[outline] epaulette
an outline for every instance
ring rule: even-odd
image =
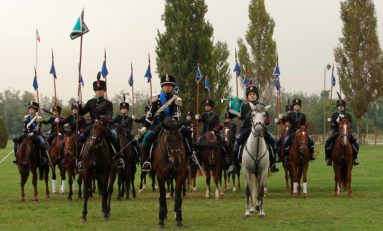
[[[152,96],[151,101],[152,102],[156,102],[159,98],[159,97],[157,94],[156,96]]]

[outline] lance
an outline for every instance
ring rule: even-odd
[[[106,88],[105,96],[107,99],[107,88],[108,90],[107,83],[107,76],[104,76],[105,80],[105,84]],[[105,64],[105,69],[106,67],[106,48],[104,48],[104,62],[103,67]]]
[[[200,96],[199,91],[199,82],[201,81],[196,79],[197,96],[196,99],[196,114],[199,115],[199,94]],[[197,121],[196,126],[196,137],[198,137],[199,129],[199,121]],[[199,62],[197,65],[197,72],[199,69]],[[196,143],[198,143],[198,138],[196,138]]]
[[[150,99],[152,99],[152,84],[151,77],[147,77],[149,78],[150,90]],[[149,52],[148,55],[148,59],[149,67],[148,67],[150,72],[152,71],[149,69],[151,69],[150,54]],[[151,103],[151,100],[150,101]]]
[[[131,77],[131,81],[130,85],[131,83],[132,93],[132,108],[133,114],[135,113],[135,109],[134,105],[135,105],[134,95],[134,91],[133,76],[133,70],[132,61],[131,64],[131,75],[130,79]]]
[[[239,94],[238,93],[238,80],[240,73],[241,72],[236,72],[236,95],[237,99]],[[235,60],[237,66],[237,52],[235,47]],[[247,72],[247,67],[246,70]]]
[[[56,80],[57,76],[54,65],[54,59],[53,48],[52,51],[52,64],[51,71],[50,71],[53,76],[54,90],[54,106],[58,113],[57,105],[57,101],[56,84]],[[59,152],[59,156],[61,156],[61,151],[59,139],[59,123],[55,122],[56,130],[56,144],[58,147]],[[60,118],[60,116],[57,117]]]
[[[332,111],[331,107],[332,103],[332,99],[333,83],[333,78],[332,80],[334,73],[334,63],[332,66],[332,73],[330,79],[331,77],[330,82],[330,94],[329,101],[328,120],[327,118],[328,122],[328,130],[331,135],[331,118],[330,120],[331,116],[331,111]]]

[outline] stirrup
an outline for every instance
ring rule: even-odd
[[[279,170],[274,162],[272,165],[271,163],[270,170],[272,172],[279,172]]]
[[[47,164],[46,157],[41,157],[40,164],[44,166],[45,165]]]
[[[125,168],[125,164],[123,159],[122,158],[118,158],[120,159],[117,159],[117,168]]]
[[[151,163],[149,161],[145,161],[142,166],[142,169],[140,169],[144,172],[150,172],[151,168]]]
[[[12,163],[16,165],[18,165],[17,162],[17,160],[15,159],[11,161],[13,162]]]
[[[357,158],[353,159],[353,160],[352,164],[355,165],[359,165],[360,163],[358,158]]]
[[[332,163],[331,159],[327,159],[326,162],[327,166],[331,166],[332,164]]]
[[[77,164],[77,171],[80,172],[83,168],[82,160],[81,162],[80,160]]]
[[[231,174],[236,172],[236,166],[237,165],[233,164],[229,166],[228,170],[228,174]]]

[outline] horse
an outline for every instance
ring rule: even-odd
[[[62,167],[62,171],[65,177],[65,173],[69,174],[68,175],[69,191],[68,196],[68,200],[72,200],[72,198],[74,187],[73,183],[75,179],[75,175],[76,159],[77,158],[76,151],[76,138],[75,134],[70,133],[68,130],[64,136],[63,145],[64,143],[64,151],[63,155],[65,164]]]
[[[211,192],[210,186],[211,176],[213,176],[215,185],[215,198],[218,199],[224,195],[220,188],[219,179],[221,178],[222,170],[222,159],[221,148],[213,131],[209,131],[204,134],[206,144],[202,144],[201,153],[201,157],[203,166],[206,173],[206,182],[207,186],[205,195],[206,199],[210,197],[210,190]]]
[[[282,160],[284,159],[284,141],[290,127],[289,125],[284,125],[282,129],[282,133],[280,139],[280,145],[278,149],[279,158]],[[284,172],[285,176],[285,190],[286,192],[290,192],[289,180],[290,176],[289,172],[291,167],[289,162],[282,161],[283,163]],[[291,181],[290,184],[292,184]]]
[[[261,104],[254,105],[249,103],[252,111],[251,114],[251,133],[247,140],[243,150],[242,159],[242,167],[244,176],[246,183],[246,204],[247,204],[244,216],[249,218],[255,210],[259,211],[258,217],[265,217],[265,211],[264,213],[263,203],[265,192],[265,185],[268,174],[269,164],[269,151],[265,142],[264,135],[266,112],[271,106],[265,106]],[[254,204],[256,204],[256,208],[254,209]]]
[[[186,148],[182,139],[182,135],[180,132],[180,126],[179,122],[169,118],[165,118],[164,123],[163,121],[164,129],[158,139],[156,146],[153,150],[153,168],[156,173],[157,180],[160,193],[159,204],[159,222],[157,226],[159,228],[164,228],[164,221],[167,216],[167,212],[166,191],[165,184],[169,177],[173,177],[175,181],[175,201],[174,210],[176,217],[177,227],[183,226],[182,221],[182,212],[181,205],[182,207],[181,186],[185,183],[186,175],[185,168],[186,170]]]
[[[236,176],[238,180],[238,189],[240,189],[240,165],[236,166],[236,171],[232,174],[227,174],[227,170],[228,166],[225,166],[223,173],[225,182],[224,185],[224,191],[227,191],[227,184],[230,184],[230,175],[231,175],[232,181],[232,191],[235,192],[236,190]],[[232,149],[233,151],[232,135],[230,131],[230,128],[226,127],[223,131],[223,135],[225,142],[226,153],[227,163],[228,163],[232,162],[233,158],[233,154]]]
[[[56,183],[57,185],[56,176],[56,166],[58,166],[60,172],[61,180],[60,193],[65,193],[65,180],[66,180],[65,176],[65,172],[63,169],[62,162],[62,156],[61,151],[62,153],[61,146],[61,138],[57,135],[53,140],[49,147],[49,155],[52,165],[52,193],[56,193]]]
[[[348,192],[348,196],[352,198],[351,179],[351,174],[353,165],[352,164],[353,159],[352,152],[353,154],[352,146],[349,140],[350,132],[350,121],[345,117],[339,116],[339,134],[335,141],[334,146],[331,152],[331,158],[333,162],[333,167],[335,176],[334,177],[335,185],[334,192],[334,196],[339,196],[342,186]]]
[[[113,190],[113,184],[116,178],[116,163],[113,159],[113,152],[112,148],[106,139],[108,125],[113,122],[108,116],[99,116],[92,126],[89,138],[87,139],[82,152],[82,178],[84,182],[84,204],[82,214],[82,220],[86,222],[87,208],[87,204],[89,197],[89,193],[91,186],[92,178],[94,173],[97,180],[98,186],[102,199],[102,211],[104,219],[109,218],[111,209],[111,198]]]
[[[134,182],[136,169],[136,154],[134,148],[132,144],[133,141],[130,136],[127,132],[123,123],[123,126],[118,129],[119,139],[123,159],[125,164],[124,168],[118,169],[118,199],[121,200],[124,196],[128,199],[130,199],[130,187],[132,184],[132,194],[134,199],[136,196],[136,191],[134,186]]]
[[[46,187],[45,194],[47,199],[49,198],[48,179],[49,169],[49,165],[43,165],[39,164],[40,160],[39,150],[37,146],[34,141],[33,137],[28,135],[28,136],[24,138],[18,148],[16,156],[18,168],[20,174],[21,180],[20,184],[21,186],[21,191],[20,200],[23,201],[25,200],[25,193],[24,188],[30,172],[32,173],[32,182],[34,189],[33,197],[32,201],[38,201],[37,178],[37,170],[39,170],[39,177],[41,181],[44,177]]]
[[[310,159],[311,159],[308,146],[309,136],[305,126],[300,126],[296,131],[294,136],[290,147],[288,151],[289,155],[290,165],[290,179],[292,184],[291,191],[293,197],[297,197],[301,190],[300,182],[302,179],[303,193],[304,198],[308,198],[307,181],[307,173]]]

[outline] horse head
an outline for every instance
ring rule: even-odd
[[[297,149],[300,154],[303,154],[307,152],[308,150],[308,146],[309,136],[307,131],[307,127],[305,126],[300,126],[296,131],[295,137],[296,145]]]
[[[254,105],[251,103],[249,103],[250,106],[252,111],[251,114],[252,134],[257,137],[263,136],[263,134],[266,124],[265,126],[266,115],[267,109],[268,111],[271,106],[269,105],[270,106],[265,106],[262,104],[258,104]]]
[[[64,157],[69,158],[74,157],[75,153],[76,145],[76,138],[74,134],[71,133],[73,132],[66,132],[64,136],[64,142],[63,140],[64,146]]]
[[[96,144],[101,144],[101,141],[105,138],[106,132],[107,134],[108,125],[113,123],[113,120],[108,116],[99,116],[95,121],[92,127],[88,140],[90,147],[95,148],[99,146]]]
[[[183,139],[182,135],[180,131],[180,123],[174,119],[170,118],[165,118],[163,122],[164,130],[165,128],[164,134],[165,136],[163,141],[164,141],[169,160],[175,165],[178,165],[175,163],[181,163],[180,157],[185,155],[186,154],[181,155],[181,153],[185,153],[185,148],[183,143]]]
[[[341,137],[341,143],[344,147],[345,146],[348,144],[348,140],[350,135],[350,122],[348,118],[342,115],[340,115],[339,118],[339,133]]]
[[[180,123],[174,119],[168,117],[164,119],[163,124],[164,127],[168,132],[173,133],[177,133],[175,132],[179,131],[180,127]]]

